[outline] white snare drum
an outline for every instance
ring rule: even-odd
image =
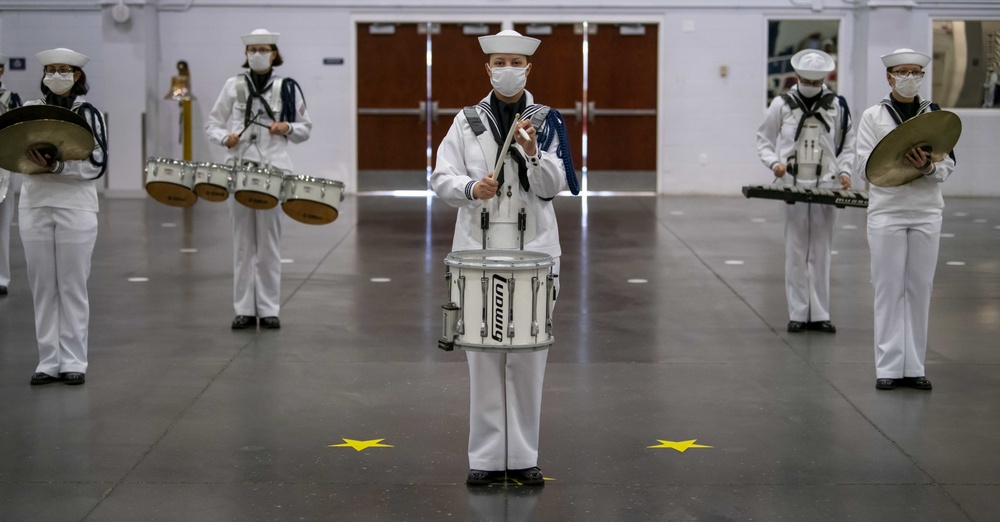
[[[318,225],[327,224],[337,219],[339,215],[338,205],[343,199],[344,184],[338,181],[299,175],[297,176],[284,176],[282,195],[282,208],[288,216],[302,223]]]
[[[528,352],[546,349],[553,343],[552,316],[554,281],[552,271],[555,261],[551,256],[541,253],[516,250],[470,250],[450,253],[445,259],[447,284],[450,302],[443,306],[443,335],[438,347],[449,351],[454,346],[473,351]]]
[[[145,188],[149,195],[159,202],[167,205],[179,207],[187,207],[197,202],[197,196],[193,189],[194,181],[195,167],[192,163],[166,158],[148,158],[145,173],[146,173]]]
[[[258,210],[265,210],[273,208],[278,204],[280,198],[283,175],[277,169],[261,168],[249,165],[235,168],[234,199],[244,206]]]
[[[195,193],[200,197],[209,201],[216,202],[220,202],[228,199],[233,178],[234,166],[214,163],[200,163],[196,165],[194,188]]]

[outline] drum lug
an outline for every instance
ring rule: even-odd
[[[460,314],[456,324],[456,328],[458,335],[465,335],[465,308],[464,304],[465,286],[465,276],[463,275],[459,277],[457,282],[459,291],[459,302]],[[449,296],[450,294],[450,287],[449,289]]]
[[[532,312],[531,329],[530,333],[532,337],[536,337],[539,333],[539,328],[537,318],[537,299],[540,286],[539,278],[537,276],[533,276],[531,281],[532,293]]]
[[[551,316],[552,306],[552,298],[554,291],[554,275],[550,272],[546,278],[546,307],[545,330],[546,334],[552,335],[553,325]]]
[[[507,333],[508,339],[512,340],[515,336],[514,317],[513,313],[514,309],[515,281],[513,274],[512,274],[509,281],[508,302],[508,331]]]
[[[480,335],[484,340],[487,336],[487,330],[488,286],[488,278],[484,276],[481,278],[482,294],[482,320],[480,330]]]
[[[487,249],[487,231],[489,228],[489,213],[485,207],[481,210],[481,219],[482,241],[483,249]]]
[[[526,228],[526,210],[522,207],[519,212],[518,217],[518,221],[517,225],[519,233],[519,238],[520,250],[524,250],[524,239]]]

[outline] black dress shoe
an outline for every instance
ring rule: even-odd
[[[507,477],[522,485],[531,486],[540,486],[544,485],[544,478],[541,471],[538,467],[526,468],[528,469],[510,470],[507,471]]]
[[[931,390],[932,386],[931,382],[924,376],[918,377],[905,377],[901,380],[900,384],[911,388],[922,390]]]
[[[0,295],[6,295],[8,294],[8,290],[7,286],[4,286],[0,285]]]
[[[42,372],[37,372],[32,375],[30,382],[31,385],[42,385],[60,381],[59,377],[54,377],[46,373]]]
[[[819,331],[827,333],[836,333],[836,327],[828,320],[824,321],[810,322],[808,324],[808,329],[813,330]]]
[[[892,390],[896,388],[896,380],[889,378],[878,378],[876,381],[876,388],[880,390]]]
[[[260,324],[261,328],[272,329],[278,329],[281,327],[279,318],[275,316],[269,317],[264,317],[260,319]]]
[[[256,328],[257,324],[257,318],[253,316],[237,315],[232,323],[232,330],[241,329]]]
[[[796,333],[804,331],[806,327],[806,323],[798,321],[789,321],[787,327],[788,332]]]
[[[70,385],[79,385],[84,384],[85,380],[85,374],[78,372],[67,372],[61,374],[62,380],[65,384]]]
[[[467,485],[476,486],[485,486],[494,483],[503,481],[505,473],[504,471],[491,471],[471,469],[468,474],[466,482]]]

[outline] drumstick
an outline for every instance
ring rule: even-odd
[[[529,135],[523,128],[518,128],[518,131],[523,138],[527,141],[531,142],[531,138]]]
[[[506,154],[512,140],[520,115],[519,113],[514,115],[514,121],[507,135],[505,142],[502,147],[496,163],[492,172],[496,173],[500,167]]]

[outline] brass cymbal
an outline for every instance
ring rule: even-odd
[[[26,155],[27,151],[39,149],[61,161],[79,160],[88,159],[94,148],[94,139],[91,129],[84,118],[71,110],[51,105],[31,105],[12,110],[0,115],[0,168],[25,174],[49,173],[48,168],[38,166],[29,160]]]
[[[906,184],[923,176],[920,171],[906,162],[905,155],[913,148],[922,148],[930,153],[932,163],[941,161],[953,150],[961,134],[962,124],[958,116],[953,112],[938,110],[916,116],[898,126],[883,138],[876,146],[869,157],[866,166],[866,174],[869,181],[876,186],[885,187],[893,187]]]

